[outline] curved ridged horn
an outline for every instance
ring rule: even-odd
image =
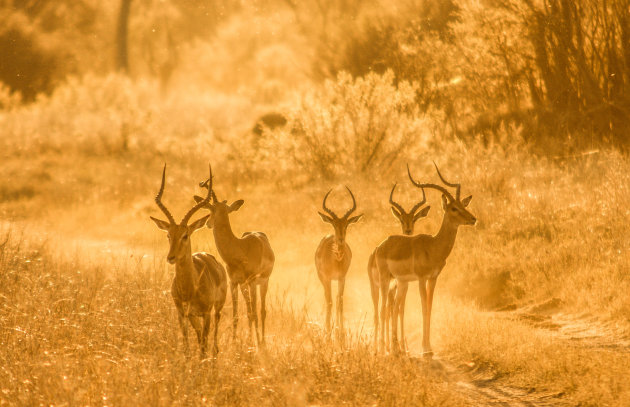
[[[455,201],[455,199],[450,192],[449,192],[443,187],[435,184],[427,183],[419,183],[414,180],[411,174],[410,169],[408,164],[407,163],[408,174],[409,178],[413,185],[414,185],[419,188],[430,188],[435,189],[441,192],[446,196],[452,201]]]
[[[345,213],[343,217],[344,218],[348,218],[349,215],[355,211],[357,207],[355,198],[352,192],[349,187],[345,186],[348,191],[349,192],[353,202],[353,204],[352,208]]]
[[[412,214],[414,214],[420,207],[426,203],[426,196],[424,188],[421,188],[423,196],[422,200],[419,202],[413,207],[409,213]]]
[[[155,201],[157,205],[162,211],[164,213],[171,224],[176,224],[176,223],[172,215],[161,201],[165,185],[165,176],[166,164],[164,164],[163,172],[162,176],[161,185],[158,193],[155,198]]]
[[[393,194],[397,185],[397,183],[395,183],[392,188],[391,193],[390,191],[389,203],[397,209],[403,214],[407,212],[402,208],[402,206],[393,200]]]
[[[199,209],[209,202],[211,197],[212,191],[212,173],[211,166],[209,163],[209,179],[205,183],[208,188],[208,193],[205,199],[201,201],[188,211],[181,221],[181,225],[186,225],[191,216]]]
[[[461,185],[458,183],[450,183],[444,179],[439,170],[436,163],[433,160],[433,163],[435,167],[439,177],[444,184],[450,187],[452,187],[456,188],[456,196],[455,196],[458,201],[460,200],[460,193]]]
[[[326,194],[323,200],[322,206],[324,211],[333,217],[333,219],[338,219],[338,216],[331,210],[326,206],[326,202],[329,195],[332,191],[332,189],[330,189]]]
[[[212,186],[212,176],[206,180],[199,183],[199,185],[201,188],[205,188],[210,190],[211,192],[211,196],[215,203],[218,201],[218,200]]]
[[[406,212],[402,207],[401,205],[394,201],[393,200],[393,194],[395,189],[397,185],[397,183],[395,183],[390,193],[390,197],[389,201],[391,205],[397,208],[401,213],[405,214]],[[423,196],[422,200],[415,205],[410,211],[409,214],[414,214],[420,207],[426,203],[426,195],[423,187],[422,189]]]

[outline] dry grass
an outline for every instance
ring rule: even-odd
[[[59,260],[48,251],[47,244],[40,245],[11,239],[0,252],[2,286],[0,373],[0,401],[23,405],[51,404],[56,405],[162,405],[185,404],[242,405],[368,404],[405,405],[458,405],[458,399],[432,371],[409,361],[384,357],[375,357],[362,338],[348,336],[345,350],[340,342],[326,337],[318,325],[309,319],[301,306],[296,307],[276,295],[270,305],[269,344],[259,352],[250,351],[244,341],[231,343],[226,314],[222,324],[220,346],[222,350],[218,359],[201,362],[195,357],[186,358],[182,352],[181,339],[169,291],[170,275],[161,262],[112,259],[102,256],[97,263],[77,252],[74,259]],[[241,338],[245,337],[246,329],[241,329]]]
[[[162,260],[167,241],[146,219],[154,209],[155,175],[141,169],[147,164],[116,159],[86,160],[80,174],[89,180],[81,188],[67,181],[55,190],[57,175],[38,184],[36,195],[5,202],[4,208],[20,215],[31,228],[22,247],[16,248],[17,238],[2,251],[2,323],[3,399],[21,404],[131,404],[197,404],[207,400],[217,404],[372,404],[464,404],[453,383],[445,382],[440,372],[409,360],[373,356],[370,350],[371,310],[364,264],[370,250],[386,235],[399,229],[386,206],[387,183],[357,179],[351,183],[367,220],[348,231],[354,257],[346,292],[347,318],[354,327],[345,350],[323,336],[319,326],[322,294],[311,261],[318,238],[329,232],[315,215],[324,186],[319,184],[283,192],[264,184],[244,186],[226,185],[217,167],[217,191],[229,199],[246,198],[246,205],[233,218],[237,234],[251,227],[267,231],[279,259],[271,281],[270,344],[263,352],[250,353],[244,343],[229,343],[229,310],[222,319],[220,356],[217,362],[202,363],[183,357],[174,309],[169,295],[170,273]],[[520,170],[488,165],[484,176],[467,161],[444,163],[451,173],[460,168],[465,193],[474,192],[472,211],[482,220],[478,228],[461,229],[454,253],[439,282],[434,321],[434,347],[445,357],[460,362],[473,362],[481,369],[496,372],[502,384],[557,393],[574,402],[616,404],[626,396],[628,354],[580,347],[519,322],[480,312],[470,299],[487,308],[514,302],[527,304],[554,296],[562,299],[566,311],[584,311],[611,319],[627,330],[626,261],[613,250],[627,250],[628,241],[619,237],[626,221],[613,201],[604,208],[617,214],[619,222],[611,223],[606,212],[593,209],[609,200],[612,186],[619,188],[612,196],[623,201],[627,195],[618,179],[624,179],[621,157],[608,152],[584,173],[600,172],[597,182],[574,175],[583,162],[527,170],[527,161]],[[164,198],[178,215],[190,204],[180,198],[194,193],[193,185],[177,184],[188,176],[181,169],[173,168]],[[417,294],[412,292],[408,301],[408,328],[411,350],[419,349],[420,320]],[[47,171],[72,179],[78,175],[61,160],[47,157]],[[210,232],[202,231],[194,236],[194,248],[215,251]],[[420,230],[436,230],[442,212],[432,195],[432,215]],[[412,202],[416,191],[401,187],[401,202]],[[43,227],[47,243],[32,243]],[[430,173],[430,166],[416,165],[418,173]],[[27,213],[24,209],[42,208],[38,213]],[[345,205],[341,198],[330,205]],[[281,215],[283,227],[274,223]],[[597,236],[588,230],[602,230]]]
[[[0,194],[0,214],[14,224],[13,236],[0,252],[0,400],[19,405],[52,404],[285,404],[476,405],[440,370],[412,360],[373,355],[369,347],[372,311],[365,268],[369,253],[383,238],[400,230],[388,209],[387,196],[393,181],[399,181],[399,201],[408,207],[418,194],[407,184],[403,160],[386,173],[339,176],[330,182],[297,170],[287,149],[273,149],[273,143],[287,142],[286,135],[274,134],[264,155],[245,150],[245,124],[255,109],[242,99],[197,94],[160,99],[151,83],[129,83],[114,76],[103,83],[89,77],[36,104],[0,113],[0,127],[13,136],[2,139]],[[628,275],[630,167],[627,157],[613,150],[585,156],[557,158],[531,155],[523,144],[499,146],[472,142],[466,145],[436,138],[408,158],[416,177],[436,181],[430,160],[436,160],[448,178],[461,180],[463,193],[475,195],[470,209],[480,220],[477,228],[461,228],[454,250],[438,283],[433,332],[434,349],[445,359],[473,364],[496,375],[494,383],[556,394],[569,403],[621,405],[628,396],[628,349],[593,347],[490,311],[511,304],[521,307],[552,298],[560,299],[563,312],[587,313],[615,326],[620,336],[630,332],[630,279]],[[164,261],[166,239],[147,219],[158,212],[153,202],[163,161],[169,163],[164,201],[178,218],[192,203],[191,199],[210,159],[214,164],[217,194],[230,200],[245,199],[245,206],[232,217],[236,234],[253,229],[267,232],[278,261],[271,279],[270,344],[257,354],[229,340],[229,310],[222,319],[219,360],[204,362],[182,356],[174,308],[168,293],[171,275]],[[315,215],[327,188],[348,183],[355,193],[364,221],[351,227],[347,235],[354,255],[346,290],[346,315],[351,327],[344,350],[337,340],[326,339],[320,329],[322,292],[314,272],[313,255],[319,239],[331,231]],[[408,299],[408,334],[412,351],[419,348],[420,319],[416,292]],[[442,214],[438,196],[430,193],[431,215],[416,230],[431,233],[437,230]],[[215,252],[211,234],[206,230],[194,234],[193,249]],[[344,194],[332,195],[330,206],[345,206]],[[128,86],[130,90],[121,96],[116,90]],[[123,144],[125,129],[129,131],[128,145]],[[14,229],[25,227],[22,238]],[[242,161],[241,153],[255,161]]]

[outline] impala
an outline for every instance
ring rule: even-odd
[[[233,311],[233,338],[236,338],[236,333],[238,322],[238,287],[240,286],[242,294],[246,302],[251,337],[255,336],[257,346],[265,342],[266,300],[269,278],[273,269],[275,257],[266,235],[261,232],[245,232],[240,239],[233,233],[229,218],[229,214],[238,210],[243,204],[244,200],[238,200],[228,205],[226,200],[219,201],[212,187],[211,178],[199,184],[203,187],[208,188],[208,194],[212,196],[212,203],[198,196],[193,197],[200,204],[210,210],[211,214],[206,223],[208,228],[212,229],[219,254],[226,264],[230,283]],[[260,287],[261,307],[260,311],[262,330],[262,338],[259,334],[257,303],[257,287]]]
[[[342,217],[338,217],[335,213],[326,206],[327,199],[332,190],[328,191],[323,200],[322,208],[326,213],[317,212],[323,221],[332,225],[334,229],[334,235],[328,235],[323,238],[316,249],[315,258],[315,262],[318,276],[323,285],[324,289],[326,304],[326,330],[330,332],[331,314],[332,307],[331,284],[332,280],[338,280],[337,308],[336,313],[337,325],[343,333],[343,296],[346,276],[352,259],[352,253],[349,246],[345,240],[347,228],[350,224],[356,223],[363,215],[349,217],[356,209],[356,202],[352,191],[346,186],[353,202],[352,208],[347,211]]]
[[[209,215],[201,218],[189,225],[188,222],[192,215],[210,199],[210,194],[186,213],[181,222],[177,224],[169,211],[161,201],[165,183],[166,164],[163,170],[161,185],[155,200],[157,205],[167,218],[169,222],[150,217],[157,227],[167,232],[170,246],[166,261],[175,265],[175,275],[171,288],[171,294],[178,312],[179,322],[183,335],[185,352],[188,353],[188,329],[186,318],[196,331],[202,359],[206,355],[207,341],[211,320],[211,313],[214,309],[213,352],[215,356],[218,352],[217,338],[218,326],[227,291],[227,278],[225,269],[212,255],[204,252],[191,253],[191,244],[190,235],[205,224]],[[199,323],[198,317],[202,317],[203,325]],[[213,174],[210,168],[210,180]]]
[[[423,190],[423,195],[422,200],[415,204],[413,208],[408,212],[392,198],[397,184],[394,184],[389,197],[389,201],[392,213],[400,222],[403,235],[409,236],[413,235],[415,223],[420,219],[426,217],[431,207],[427,206],[421,210],[417,211],[426,203],[426,197]],[[388,298],[383,298],[383,302],[388,301],[386,309],[387,316],[385,326],[389,328],[389,321],[393,312],[393,301],[398,291],[401,291],[401,299],[398,312],[400,322],[401,336],[401,342],[404,350],[406,346],[404,327],[404,311],[406,295],[408,287],[408,282],[404,282],[398,283],[396,280],[396,284],[390,286]],[[374,337],[375,345],[377,345],[379,319],[378,315],[379,295],[379,283],[380,281],[375,261],[376,248],[369,257],[368,268],[368,275],[371,288],[371,292],[374,308],[374,327],[375,325]],[[389,329],[384,334],[389,338]],[[399,323],[394,320],[393,324]]]
[[[475,216],[466,209],[471,200],[472,195],[460,200],[460,184],[449,183],[443,178],[436,164],[435,166],[439,177],[446,186],[457,188],[455,197],[442,186],[428,183],[419,183],[414,180],[408,167],[409,178],[415,186],[422,189],[429,188],[442,192],[442,205],[444,212],[442,223],[439,232],[434,236],[422,234],[411,236],[395,235],[388,238],[377,247],[375,255],[375,260],[378,271],[379,283],[382,298],[386,298],[390,280],[392,276],[400,284],[419,279],[419,290],[421,298],[423,319],[423,338],[422,343],[424,355],[429,356],[433,354],[430,343],[430,321],[433,296],[437,278],[444,267],[447,259],[454,245],[459,225],[473,225],[477,222]],[[403,296],[403,290],[398,290],[394,299],[393,312],[393,320],[397,320],[399,306]],[[383,332],[386,321],[386,304],[381,304],[381,346],[384,347],[384,337]],[[392,335],[392,348],[395,353],[399,351],[396,323]]]

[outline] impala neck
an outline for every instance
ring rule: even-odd
[[[177,261],[175,265],[176,272],[175,273],[175,279],[177,287],[181,294],[184,298],[191,297],[196,292],[198,280],[198,273],[193,263],[191,246],[189,243],[186,249],[186,255],[179,259]]]
[[[239,239],[235,236],[232,230],[228,215],[227,214],[219,216],[215,218],[213,226],[213,232],[217,248],[224,260],[233,257],[233,252],[237,247]]]
[[[445,260],[450,254],[454,245],[459,225],[452,222],[445,212],[440,229],[434,237],[434,241],[436,245],[434,253],[439,260]]]

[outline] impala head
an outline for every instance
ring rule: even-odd
[[[417,203],[408,213],[398,203],[393,200],[393,195],[397,184],[394,185],[391,191],[389,201],[391,205],[391,210],[394,216],[400,221],[402,228],[402,233],[405,235],[412,235],[414,231],[414,226],[416,221],[424,217],[426,217],[431,207],[427,206],[418,212],[417,212],[420,207],[426,203],[426,196],[422,188],[423,197],[421,201]]]
[[[241,199],[237,200],[230,204],[227,203],[227,200],[219,201],[212,187],[212,181],[211,178],[199,184],[200,187],[207,188],[212,198],[212,202],[206,202],[202,205],[206,208],[209,209],[211,213],[209,218],[206,223],[208,228],[212,228],[214,225],[215,219],[225,219],[229,214],[229,213],[237,211],[245,202]],[[202,197],[195,195],[194,198],[198,204],[204,201]]]
[[[169,251],[167,257],[167,261],[171,264],[175,263],[186,256],[190,256],[191,245],[190,240],[191,234],[205,224],[210,215],[205,216],[195,221],[189,225],[188,222],[194,213],[210,200],[210,194],[186,213],[181,222],[178,225],[169,211],[161,201],[162,196],[165,184],[165,176],[166,164],[164,167],[160,189],[154,200],[169,221],[164,221],[150,216],[151,220],[161,229],[167,232],[170,245]],[[211,168],[210,170],[210,178],[212,178]]]
[[[466,209],[472,199],[472,195],[462,199],[460,197],[461,184],[450,183],[443,178],[436,164],[434,163],[438,175],[443,183],[448,186],[456,188],[456,193],[455,197],[443,187],[439,185],[427,183],[419,183],[414,180],[410,171],[409,166],[407,166],[409,178],[414,185],[419,188],[431,188],[442,192],[442,206],[445,212],[445,217],[450,222],[456,225],[475,225],[476,221],[476,217]]]
[[[335,241],[339,246],[345,242],[346,231],[349,224],[355,223],[364,215],[362,214],[351,217],[350,216],[356,209],[356,202],[353,194],[347,186],[346,187],[353,201],[353,206],[341,217],[338,216],[326,206],[327,199],[332,190],[332,189],[328,191],[323,200],[322,208],[327,213],[317,212],[324,222],[329,223],[333,226],[335,233]]]

